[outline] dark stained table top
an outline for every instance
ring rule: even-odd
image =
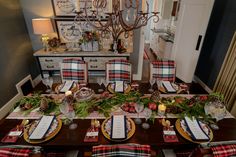
[[[99,142],[95,143],[87,143],[83,142],[87,130],[90,126],[90,120],[84,120],[78,119],[74,121],[78,124],[78,128],[74,130],[69,130],[69,126],[63,125],[59,133],[52,139],[46,142],[41,144],[36,144],[48,149],[52,148],[53,149],[57,148],[58,149],[78,149],[91,150],[92,146],[102,144],[115,144],[107,139],[103,136],[101,130],[99,136]],[[152,122],[150,129],[144,130],[140,125],[136,125],[136,131],[134,135],[128,140],[122,143],[132,143],[147,144],[151,145],[153,149],[168,148],[192,148],[196,146],[196,144],[190,142],[184,139],[181,135],[177,133],[177,136],[180,142],[172,143],[164,143],[162,135],[162,126],[159,122],[159,119],[156,119],[153,125]],[[213,130],[214,137],[212,142],[236,140],[236,119],[224,119],[218,122],[220,130]],[[21,120],[10,120],[6,119],[1,121],[0,126],[1,127],[0,134],[0,139],[4,137],[9,131],[11,129],[21,122]],[[30,144],[26,143],[22,136],[15,144],[26,145]],[[177,119],[170,119],[171,123],[174,124]],[[101,123],[104,120],[100,120]]]

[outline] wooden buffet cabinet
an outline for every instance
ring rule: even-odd
[[[105,64],[108,60],[117,59],[125,59],[129,60],[130,53],[116,54],[112,52],[108,51],[90,52],[72,52],[68,51],[58,52],[54,52],[50,51],[46,52],[44,50],[40,50],[34,53],[34,55],[38,62],[40,69],[41,75],[43,78],[45,73],[51,75],[56,74],[60,74],[60,64],[64,58],[79,58],[84,61],[88,63],[88,71],[89,77],[105,76]]]

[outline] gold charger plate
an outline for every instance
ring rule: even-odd
[[[120,142],[125,141],[131,138],[134,134],[136,129],[134,121],[130,118],[127,118],[128,121],[130,125],[131,129],[128,133],[127,136],[127,138],[122,140],[112,140],[110,137],[110,135],[105,128],[106,124],[111,118],[110,116],[109,118],[105,119],[102,124],[101,127],[102,132],[104,136],[108,139],[112,141]]]
[[[29,137],[29,132],[31,128],[32,130],[33,125],[34,125],[38,122],[36,121],[35,121],[28,127],[24,130],[24,134],[23,136],[26,142],[33,144],[37,144],[45,142],[51,139],[57,135],[60,130],[62,126],[62,121],[58,118],[54,119],[57,121],[57,125],[51,132],[49,131],[50,133],[46,135],[46,137],[40,140],[30,140]]]
[[[209,135],[210,139],[209,141],[196,141],[192,140],[192,139],[188,134],[188,132],[187,134],[181,126],[180,119],[179,119],[177,120],[176,121],[175,126],[177,130],[180,134],[180,135],[186,139],[187,140],[194,143],[198,143],[199,144],[204,142],[208,142],[212,141],[213,137],[213,133],[211,129],[208,127],[209,131]]]
[[[114,93],[115,93],[114,89],[112,88],[112,84],[109,84],[107,87],[108,91],[113,94]],[[126,89],[125,88],[124,93],[129,93],[131,89],[131,88],[130,84],[127,84]]]

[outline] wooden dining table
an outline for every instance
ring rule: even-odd
[[[98,142],[84,142],[84,138],[86,134],[87,130],[90,126],[90,121],[92,120],[86,119],[76,119],[73,121],[79,125],[75,130],[70,130],[68,125],[62,125],[62,128],[56,136],[50,140],[43,143],[36,144],[32,144],[28,143],[24,140],[23,136],[18,139],[16,143],[12,143],[15,145],[33,145],[42,146],[45,151],[58,150],[62,151],[71,150],[78,150],[82,153],[83,152],[91,151],[93,146],[104,144],[133,143],[143,144],[147,144],[151,146],[152,150],[168,149],[172,149],[179,150],[193,149],[199,145],[198,143],[193,143],[189,141],[182,137],[174,127],[177,134],[178,142],[169,142],[171,143],[164,142],[163,135],[163,127],[160,122],[160,118],[156,118],[154,123],[150,122],[150,128],[146,130],[141,127],[141,125],[136,125],[136,129],[134,135],[129,139],[125,141],[121,142],[115,142],[108,140],[102,133],[100,129],[99,134]],[[236,119],[232,118],[226,118],[217,122],[219,129],[217,130],[213,130],[213,140],[210,142],[219,142],[236,141]],[[17,126],[16,125],[20,124],[22,120],[16,119],[2,119],[0,122],[0,140],[13,128]],[[169,118],[171,125],[175,125],[177,118]],[[90,84],[89,86],[95,89],[99,87],[98,85],[94,84]],[[101,125],[103,123],[104,119],[99,119]],[[0,143],[0,145],[6,145],[6,143]],[[144,121],[144,119],[141,120]]]

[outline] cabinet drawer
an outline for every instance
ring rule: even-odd
[[[68,58],[72,58],[70,57],[39,57],[39,60],[41,67],[42,70],[60,70],[60,63],[61,63],[63,59]],[[80,57],[75,57],[80,59],[82,58]]]
[[[106,62],[110,61],[108,60],[117,59],[126,59],[126,57],[84,57],[84,61],[88,63],[88,70],[105,70],[105,66]]]

